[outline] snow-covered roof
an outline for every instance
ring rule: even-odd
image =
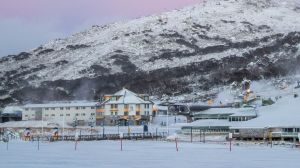
[[[208,119],[206,120],[198,120],[187,125],[185,126],[227,126],[229,127],[235,125],[235,123],[233,122],[228,122],[228,120],[222,120],[212,119]]]
[[[15,114],[19,113],[23,111],[23,109],[17,106],[9,106],[7,107],[6,107],[3,109],[2,114]]]
[[[257,115],[256,111],[254,109],[250,108],[251,109],[243,109],[238,111],[231,115],[229,115],[233,117],[234,116],[253,116],[253,117]]]
[[[205,111],[197,113],[196,116],[199,115],[222,115],[227,114],[231,116],[256,116],[255,110],[252,108],[241,108],[243,109],[239,108],[212,108],[210,109],[209,109]]]
[[[24,105],[24,108],[44,108],[61,107],[88,107],[97,106],[95,105],[99,102],[58,102],[56,103],[37,104],[28,104]]]
[[[293,95],[288,95],[278,100],[275,104],[268,106],[262,106],[258,108],[258,117],[247,121],[234,122],[230,122],[227,120],[199,120],[192,123],[186,124],[183,126],[229,126],[232,128],[266,128],[270,127],[274,128],[278,127],[282,128],[291,127],[300,127],[300,109],[299,111],[300,97],[294,98]],[[240,116],[241,114],[245,114],[256,115],[255,111],[245,111],[236,111],[234,115]],[[217,109],[212,109],[208,111],[211,115]]]
[[[129,95],[133,95],[137,96],[137,94],[125,88],[123,88],[123,89],[115,93],[114,95],[127,95],[125,94]]]
[[[119,100],[111,100],[106,103],[107,104],[149,104],[153,102],[147,101],[146,101],[141,98],[135,93],[127,89],[123,88],[123,89],[119,91],[114,94],[116,96],[121,96],[121,97],[117,99]]]
[[[289,96],[278,100],[274,105],[261,107],[260,108],[257,118],[247,121],[241,124],[240,127],[300,127],[300,109],[299,111],[300,98],[294,98],[293,96]]]

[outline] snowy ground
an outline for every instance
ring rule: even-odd
[[[30,142],[10,141],[8,150],[6,150],[6,144],[0,141],[0,168],[15,168],[19,167],[26,168],[43,168],[70,167],[74,168],[81,167],[92,167],[115,168],[123,167],[134,168],[148,168],[161,167],[166,168],[170,167],[174,168],[178,167],[193,168],[197,167],[216,168],[248,168],[263,168],[270,167],[274,168],[291,167],[300,167],[299,159],[300,153],[300,149],[294,148],[275,147],[271,148],[266,146],[234,146],[232,152],[229,152],[228,145],[220,144],[179,143],[179,152],[176,152],[174,142],[150,141],[124,141],[123,151],[120,151],[120,141],[79,142],[77,151],[74,150],[74,142],[41,143],[39,152],[37,149],[37,143]]]

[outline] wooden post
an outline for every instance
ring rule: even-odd
[[[232,150],[232,139],[230,139],[230,153]]]
[[[121,139],[121,152],[123,149],[122,138]]]
[[[120,140],[121,150],[122,152],[123,150],[123,145],[122,141],[123,137],[123,133],[119,133]]]
[[[201,142],[201,137],[202,139],[201,134],[202,134],[201,129],[199,129],[199,133],[200,137],[199,142]]]
[[[79,141],[75,140],[75,152],[77,149],[77,142]]]
[[[38,151],[40,147],[39,146],[39,136],[37,137],[38,141]]]
[[[231,133],[229,133],[229,137],[230,145],[230,153],[232,150],[232,142],[233,134]]]
[[[77,149],[77,144],[80,137],[80,133],[79,135],[77,131],[76,131],[75,135],[74,139],[75,137],[74,141],[75,139],[75,152]]]
[[[176,150],[178,153],[178,143],[177,138],[175,138]]]
[[[193,128],[191,126],[191,132],[190,130],[191,135],[190,140],[191,138],[191,144],[193,141]]]
[[[102,136],[104,140],[105,134],[105,129],[103,124]]]
[[[155,137],[156,135],[156,142],[158,139],[158,134],[157,136],[158,132],[158,128],[156,128],[156,132]]]
[[[205,135],[205,130],[203,133],[204,138],[203,142],[205,143],[206,142]]]
[[[272,133],[270,129],[269,134],[269,141],[272,149],[273,142],[272,144]]]

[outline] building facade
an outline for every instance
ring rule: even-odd
[[[149,100],[149,95],[145,94],[137,94],[131,91],[124,88],[112,95],[103,95],[101,102],[97,107],[96,120],[97,118],[97,125],[112,125],[110,126],[119,125],[141,125],[146,124],[151,121],[153,113],[153,105],[154,103]]]
[[[42,120],[47,121],[64,122],[70,124],[72,124],[76,122],[76,125],[86,125],[90,122],[96,122],[96,106],[97,102],[71,102],[67,103],[61,103],[39,104],[28,104],[24,106],[23,105],[22,120]]]

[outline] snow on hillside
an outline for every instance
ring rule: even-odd
[[[248,121],[238,122],[230,122],[227,120],[199,120],[189,124],[180,124],[182,125],[205,126],[222,126],[243,127],[247,127],[254,128],[258,127],[262,128],[269,127],[300,127],[300,113],[299,108],[300,100],[299,96],[300,94],[300,88],[296,89],[295,86],[295,79],[299,79],[297,77],[290,78],[290,80],[286,79],[280,79],[256,81],[251,84],[251,90],[255,93],[260,96],[264,99],[268,99],[270,98],[276,102],[272,105],[266,106],[261,106],[261,100],[259,100],[255,103],[253,103],[257,105],[257,111],[258,117]],[[225,109],[210,109],[201,113],[205,114],[237,114],[250,108],[227,108]],[[233,96],[228,89],[219,94],[217,100],[223,101],[226,100],[235,100]],[[244,115],[249,115],[249,113],[243,112]],[[295,97],[296,94],[298,97]]]

